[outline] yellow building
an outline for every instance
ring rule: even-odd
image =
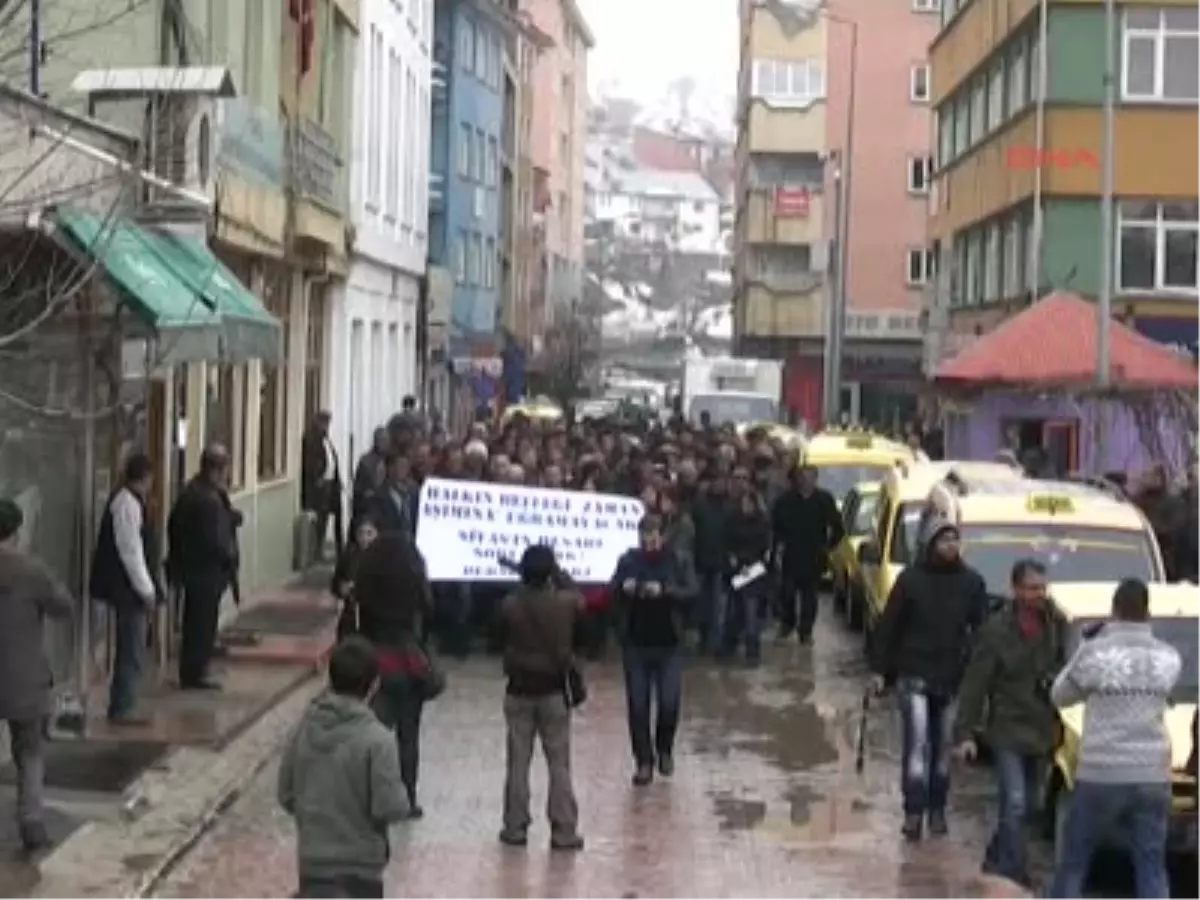
[[[740,63],[738,84],[734,248],[734,346],[742,355],[786,357],[789,340],[823,336],[828,286],[825,275],[827,259],[826,210],[823,190],[826,143],[826,80],[827,22],[814,12],[772,0],[740,0]]]

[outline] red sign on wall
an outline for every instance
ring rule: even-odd
[[[1035,147],[1018,146],[1009,148],[1006,155],[1006,167],[1011,170],[1054,169],[1063,170],[1085,168],[1098,171],[1101,167],[1101,161],[1096,154],[1081,148],[1060,150],[1047,148],[1039,150]]]
[[[776,188],[774,200],[774,212],[777,217],[786,218],[808,218],[811,204],[811,192],[806,188]]]

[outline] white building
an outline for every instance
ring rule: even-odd
[[[651,243],[664,243],[675,252],[716,254],[724,251],[721,224],[721,200],[717,193],[700,174],[694,172],[636,169],[611,173],[607,185],[596,193],[594,199],[594,218],[596,222],[611,222],[615,234],[619,237]]]
[[[363,0],[354,79],[354,137],[350,176],[350,204],[354,235],[348,278],[331,311],[330,350],[332,433],[342,458],[343,478],[348,478],[358,457],[370,447],[373,430],[399,410],[405,394],[418,395],[417,311],[420,279],[426,268],[427,246],[431,55],[434,21],[434,0],[411,0],[399,5],[390,0]]]

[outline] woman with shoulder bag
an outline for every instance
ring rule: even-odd
[[[424,814],[417,800],[421,716],[424,703],[436,697],[445,689],[445,677],[421,639],[423,621],[432,611],[431,591],[423,558],[410,537],[404,532],[383,533],[363,551],[355,580],[354,595],[358,610],[359,633],[376,647],[382,683],[374,704],[380,720],[396,732],[402,780],[407,793],[413,819]]]

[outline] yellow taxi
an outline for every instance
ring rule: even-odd
[[[1155,636],[1176,648],[1182,660],[1181,674],[1164,723],[1171,740],[1173,775],[1173,803],[1168,832],[1168,850],[1193,855],[1197,852],[1197,780],[1194,768],[1198,685],[1197,670],[1200,605],[1200,587],[1189,584],[1151,584],[1150,589],[1150,624]],[[1074,782],[1084,718],[1083,704],[1062,710],[1060,741],[1053,760],[1053,770],[1046,786],[1046,823],[1058,846]],[[1115,583],[1083,582],[1067,584],[1055,582],[1050,593],[1068,623],[1066,652],[1068,659],[1088,633],[1108,619]],[[1120,836],[1111,836],[1109,842],[1118,843]]]
[[[803,457],[805,464],[815,466],[818,470],[820,487],[830,492],[840,504],[855,485],[865,482],[881,480],[898,463],[914,463],[916,459],[913,450],[906,445],[863,430],[843,429],[827,429],[810,436],[803,444]]]
[[[506,407],[501,416],[501,424],[506,424],[512,419],[519,414],[530,420],[555,422],[560,421],[564,418],[563,409],[546,397],[537,397],[530,401],[516,404]]]
[[[882,486],[879,482],[864,482],[853,487],[843,500],[842,513],[845,535],[830,556],[830,567],[834,606],[839,612],[860,615],[863,594],[862,573],[858,552],[859,547],[870,535],[875,525],[877,508]]]
[[[930,493],[937,484],[952,475],[957,480],[1012,482],[1025,480],[1020,471],[1004,463],[965,461],[940,461],[920,463],[902,463],[890,470],[882,481],[876,508],[876,519],[869,537],[862,542],[858,550],[862,584],[861,601],[848,608],[848,623],[854,631],[862,628],[868,633],[881,614],[893,586],[901,571],[912,561],[920,527],[929,507]]]

